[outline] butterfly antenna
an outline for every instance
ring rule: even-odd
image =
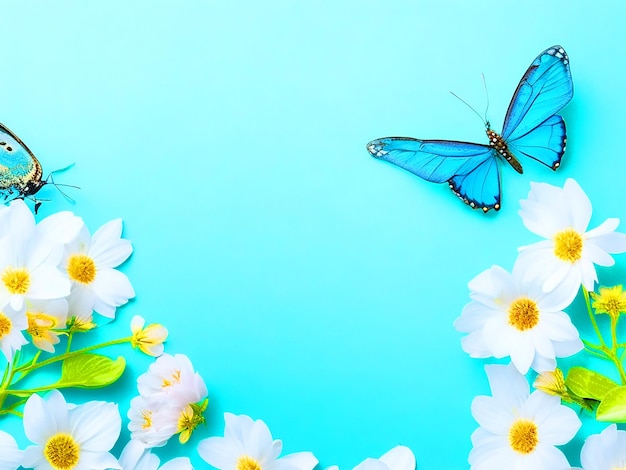
[[[484,120],[485,123],[488,123],[487,116],[490,102],[489,101],[488,89],[487,88],[486,81],[484,73],[482,73],[482,79],[484,87],[486,98],[486,106]]]
[[[52,184],[63,196],[67,200],[72,203],[75,203],[76,201],[62,190],[59,186],[75,188],[76,189],[80,189],[80,187],[74,185],[58,183],[54,183],[53,174],[63,172],[71,168],[76,164],[73,163],[61,169],[55,170],[49,173],[48,177],[46,179],[46,184]]]
[[[487,125],[487,121],[468,103],[453,92],[449,92],[467,106],[482,120],[485,125]]]

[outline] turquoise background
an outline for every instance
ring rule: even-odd
[[[56,179],[82,188],[68,191],[77,201],[73,207],[52,188],[44,188],[53,201],[42,206],[40,216],[71,208],[94,230],[110,219],[121,217],[136,251],[123,269],[135,287],[137,299],[118,311],[118,319],[95,335],[104,340],[126,335],[134,313],[170,328],[167,352],[187,354],[206,381],[211,399],[207,428],[200,428],[185,448],[174,442],[156,452],[165,459],[188,453],[198,469],[203,467],[195,449],[202,438],[222,434],[224,410],[263,419],[288,452],[311,450],[324,468],[334,463],[349,469],[368,456],[377,457],[401,442],[413,449],[420,470],[466,469],[471,434],[477,426],[469,411],[474,396],[489,393],[484,364],[465,355],[452,323],[468,300],[467,281],[494,263],[511,269],[519,246],[539,240],[524,228],[517,212],[532,180],[561,185],[569,176],[577,179],[594,204],[593,227],[608,217],[626,218],[626,158],[623,143],[626,106],[625,5],[622,1],[431,2],[417,1],[231,1],[37,2],[2,1],[0,119],[27,143],[43,164],[45,173],[73,162],[77,165]],[[570,55],[575,97],[562,113],[568,125],[568,149],[557,173],[525,160],[523,177],[503,166],[503,209],[486,216],[461,204],[445,185],[433,185],[369,156],[364,145],[375,138],[391,135],[485,141],[483,123],[448,91],[454,91],[482,113],[487,104],[480,74],[485,73],[490,102],[489,117],[497,131],[519,78],[539,52],[560,43]],[[109,355],[124,354],[130,364],[120,383],[106,390],[67,392],[69,402],[103,399],[117,401],[124,415],[136,391],[135,380],[152,361],[127,347],[108,350]],[[572,464],[577,464],[583,437],[604,427],[585,418],[585,427],[565,450]],[[616,268],[598,270],[602,284],[624,282],[626,257],[618,254]],[[569,312],[585,336],[591,333],[579,300]],[[26,445],[18,418],[0,420],[0,425]],[[563,362],[567,365],[588,363],[583,357]]]

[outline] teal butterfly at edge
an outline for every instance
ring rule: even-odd
[[[519,174],[524,173],[517,156],[525,155],[555,170],[559,167],[565,150],[566,134],[564,119],[557,114],[573,97],[573,87],[568,56],[561,46],[556,45],[545,50],[532,63],[520,81],[509,105],[500,135],[492,130],[487,120],[486,125],[488,144],[483,144],[446,140],[423,140],[406,137],[392,137],[377,139],[366,145],[369,153],[376,158],[390,162],[430,182],[439,183],[447,182],[456,195],[472,208],[479,208],[486,212],[491,209],[500,210],[501,204],[500,159],[507,161]]]
[[[40,163],[28,147],[12,131],[0,123],[0,198],[9,201],[18,198],[29,198],[35,200],[35,213],[42,202],[33,197],[48,181],[42,179],[42,168]]]

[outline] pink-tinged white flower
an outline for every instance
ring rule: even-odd
[[[207,389],[203,379],[194,369],[192,363],[186,355],[180,354],[173,355],[163,354],[150,366],[148,372],[140,376],[137,381],[138,389],[141,395],[147,398],[162,399],[185,404],[198,402],[208,395]]]
[[[150,367],[148,372],[140,376],[137,381],[140,397],[131,401],[131,408],[128,415],[131,421],[129,425],[133,438],[142,441],[147,447],[162,446],[174,434],[179,433],[179,440],[183,443],[187,441],[197,426],[205,422],[203,414],[208,404],[206,385],[200,375],[194,371],[193,366],[187,356],[180,354],[173,356],[163,353]]]
[[[66,297],[70,292],[70,284],[68,280],[57,268],[62,254],[62,246],[51,239],[46,230],[38,230],[33,216],[23,200],[13,200],[8,210],[1,211],[0,222],[8,224],[9,230],[0,241],[0,305],[4,305],[8,300],[14,310],[23,310],[25,301],[30,300],[46,300]]]
[[[404,446],[396,446],[382,456],[378,459],[370,458],[366,459],[355,467],[354,470],[415,470],[416,466],[415,456],[409,448]]]
[[[28,302],[27,306],[26,317],[28,321],[27,332],[31,337],[32,343],[39,349],[52,353],[55,351],[54,346],[60,342],[59,336],[56,330],[62,329],[66,328],[67,312],[68,305],[66,299],[55,299],[44,301],[34,301]]]
[[[91,401],[78,406],[67,404],[61,393],[55,390],[49,393],[45,400],[36,394],[31,395],[25,405],[23,418],[26,437],[35,444],[24,451],[24,459],[22,465],[26,468],[33,468],[37,470],[88,470],[117,469],[121,468],[116,459],[109,452],[117,440],[121,429],[121,419],[117,406],[112,403]]]
[[[224,437],[212,437],[202,440],[198,447],[198,451],[203,460],[219,470],[311,470],[317,465],[318,461],[311,452],[301,452],[292,454],[279,458],[282,448],[282,442],[278,440],[273,440],[270,431],[264,422],[260,420],[253,421],[250,417],[243,415],[237,416],[230,413],[225,413],[225,426]]]
[[[537,278],[524,281],[525,275],[517,262],[511,274],[499,266],[495,266],[481,273],[469,282],[471,302],[465,306],[460,317],[454,323],[455,329],[469,334],[462,339],[462,347],[470,356],[479,358],[492,357],[501,358],[510,356],[513,363],[520,373],[525,374],[531,367],[537,371],[555,370],[557,357],[567,357],[581,350],[583,346],[578,333],[567,314],[562,311],[572,300],[566,288],[556,288],[550,292],[543,292],[542,282]]]
[[[556,187],[545,183],[531,183],[531,190],[527,200],[522,200],[519,213],[525,226],[532,232],[546,239],[540,242],[520,248],[519,261],[531,277],[539,277],[543,282],[543,289],[548,292],[560,285],[566,286],[573,300],[581,284],[589,291],[593,291],[597,276],[594,265],[611,266],[615,263],[610,254],[626,252],[626,234],[615,232],[619,224],[619,218],[609,218],[593,230],[587,230],[591,219],[592,211],[591,202],[575,180],[567,179],[563,188]]]
[[[120,457],[119,462],[123,470],[194,470],[188,457],[175,458],[160,466],[160,459],[143,446],[139,441],[131,440],[124,448]]]
[[[145,327],[145,319],[137,314],[131,321],[131,329],[133,336],[131,343],[133,347],[139,347],[140,350],[146,354],[152,356],[157,357],[163,354],[164,349],[163,342],[167,339],[168,331],[165,327],[159,324],[151,324]]]
[[[15,439],[10,435],[4,431],[0,431],[0,470],[15,470],[21,465],[23,452],[19,450]]]
[[[139,395],[131,400],[129,409],[127,415],[130,421],[128,427],[131,433],[131,438],[143,444],[145,448],[159,447],[165,445],[170,438],[178,432],[178,424],[181,411],[185,404],[170,403],[165,399],[160,400],[156,399],[150,399]]]
[[[96,231],[92,238],[87,228],[83,226],[76,238],[66,245],[65,252],[61,265],[72,283],[72,288],[69,300],[69,314],[87,320],[94,310],[105,317],[114,318],[116,308],[122,305],[135,296],[134,290],[126,275],[115,269],[127,259],[132,252],[132,247],[129,241],[121,238],[122,228],[122,219],[116,219],[105,224]]]
[[[487,365],[485,369],[489,380],[492,396],[477,396],[472,403],[472,415],[480,426],[471,436],[473,446],[468,459],[472,470],[515,469],[550,470],[571,470],[564,454],[554,446],[565,444],[573,438],[582,424],[575,411],[561,404],[560,398],[537,391],[530,394],[530,388],[525,378],[513,366]]]
[[[614,423],[606,428],[599,434],[592,435],[587,438],[582,448],[581,455],[581,464],[585,470],[619,470],[626,469],[626,431],[618,430]]]
[[[8,362],[11,362],[15,351],[20,350],[22,346],[28,343],[22,332],[27,328],[28,324],[27,318],[24,312],[18,311],[12,308],[9,302],[4,307],[0,308],[0,349],[6,358]]]

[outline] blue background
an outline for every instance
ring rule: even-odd
[[[200,428],[186,447],[173,443],[156,452],[164,458],[188,454],[199,469],[203,466],[195,450],[200,439],[223,433],[223,412],[244,413],[266,422],[287,452],[312,450],[324,468],[334,463],[349,469],[368,456],[377,457],[399,443],[412,447],[420,470],[466,469],[471,434],[477,426],[469,411],[473,397],[489,393],[483,361],[470,359],[460,348],[460,335],[451,325],[468,299],[467,281],[494,263],[511,269],[518,247],[538,240],[523,227],[517,211],[533,180],[562,185],[567,177],[575,177],[594,203],[593,227],[608,217],[626,218],[626,163],[623,140],[626,106],[625,3],[617,1],[434,2],[282,1],[115,1],[101,2],[57,1],[3,2],[0,35],[3,46],[0,119],[30,146],[47,172],[74,162],[76,166],[56,179],[83,188],[69,191],[77,202],[73,207],[51,188],[45,193],[55,200],[42,206],[40,216],[72,208],[94,230],[110,219],[121,217],[136,252],[123,268],[135,287],[138,298],[120,311],[115,322],[95,334],[101,341],[125,335],[134,313],[170,328],[167,352],[187,354],[206,381],[211,399],[207,428]],[[485,73],[490,101],[489,117],[497,131],[519,79],[538,52],[560,43],[570,55],[575,97],[562,113],[568,125],[568,149],[558,173],[526,160],[523,177],[503,166],[503,209],[486,216],[461,204],[445,185],[433,185],[369,156],[364,145],[375,138],[391,135],[485,141],[483,123],[448,91],[455,91],[482,114],[486,101],[480,73]],[[127,347],[107,351],[128,357],[129,367],[120,383],[104,391],[68,391],[68,401],[116,400],[124,415],[136,391],[135,380],[152,361]],[[585,418],[585,427],[564,451],[575,465],[584,436],[605,427]],[[616,268],[598,270],[602,284],[624,281],[626,257],[618,254]],[[569,312],[587,337],[590,329],[579,299]],[[0,424],[26,445],[19,418],[6,418]],[[563,363],[586,364],[583,356]]]

